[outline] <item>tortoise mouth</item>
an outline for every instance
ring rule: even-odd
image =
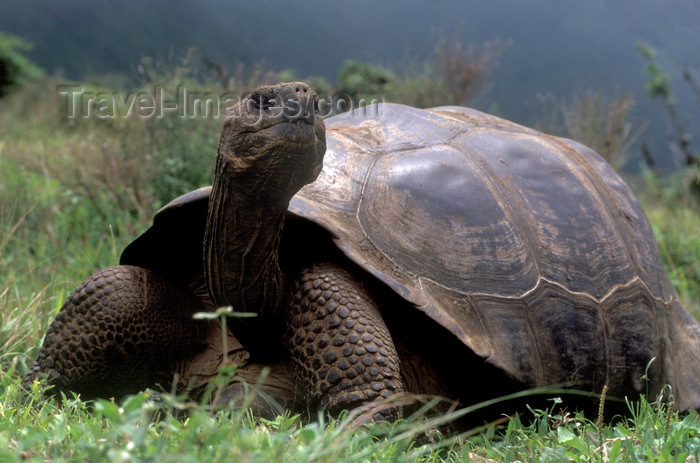
[[[286,110],[282,108],[273,108],[264,112],[254,111],[248,111],[240,115],[230,115],[237,121],[232,121],[235,127],[232,133],[238,133],[233,137],[237,138],[253,136],[263,136],[269,138],[284,138],[286,143],[314,143],[325,138],[325,126],[322,120],[318,118],[313,110],[305,113],[294,108]]]
[[[263,125],[252,128],[249,134],[263,135],[268,138],[280,138],[284,140],[284,143],[305,144],[312,144],[317,142],[320,137],[316,126],[313,122],[305,120],[295,120],[291,121],[285,120],[277,120],[268,125]]]
[[[252,131],[259,132],[257,131],[272,130],[278,127],[299,127],[305,125],[309,127],[313,127],[315,122],[301,119],[291,120],[287,120],[283,118],[278,118],[271,120],[266,124],[262,124],[256,125],[252,127]],[[305,130],[302,127],[301,130]]]

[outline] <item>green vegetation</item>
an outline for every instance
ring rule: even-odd
[[[676,109],[677,100],[671,86],[671,78],[656,60],[656,53],[654,49],[642,43],[638,43],[637,48],[647,63],[646,72],[648,79],[646,85],[647,93],[651,98],[660,100],[663,109],[667,116],[667,143],[669,152],[684,166],[695,166],[692,179],[695,184],[691,187],[700,191],[700,174],[697,169],[700,164],[700,152],[694,147],[691,133],[686,129],[686,122]],[[684,77],[694,94],[699,108],[700,108],[700,88],[691,71],[686,68],[683,73]],[[649,167],[654,168],[653,162]],[[645,156],[646,160],[652,156]]]
[[[172,113],[160,118],[68,118],[65,95],[59,94],[57,81],[49,79],[19,89],[4,98],[0,110],[0,461],[319,461],[565,461],[685,461],[690,454],[700,458],[700,417],[694,413],[680,415],[664,404],[643,402],[631,404],[633,418],[606,425],[578,416],[532,410],[530,415],[468,435],[453,436],[440,429],[454,416],[446,415],[433,420],[419,415],[393,425],[385,424],[352,429],[352,415],[335,420],[304,423],[296,416],[283,416],[271,421],[255,419],[240,410],[215,410],[168,395],[146,392],[127,399],[121,404],[101,400],[90,406],[74,396],[47,402],[35,390],[28,403],[22,401],[19,379],[35,356],[44,332],[67,294],[94,270],[116,263],[122,247],[148,226],[154,210],[179,194],[209,183],[220,121],[215,117],[181,118]],[[700,319],[700,204],[685,188],[664,186],[651,174],[638,189],[655,230],[667,268],[685,306]],[[199,92],[222,94],[222,85],[234,92],[244,92],[256,80],[273,81],[280,75],[257,69],[251,75],[216,73],[215,84],[200,77],[190,55],[168,71],[147,60],[141,64],[141,86],[131,92],[152,92],[157,84],[168,90],[181,85]],[[398,96],[427,75],[432,79],[438,74],[413,74],[412,79],[358,64],[350,69],[387,79]],[[87,92],[107,94],[116,91],[105,84],[75,84]]]
[[[24,57],[21,52],[26,51],[32,48],[30,44],[17,37],[0,32],[0,97],[8,93],[21,87],[24,83],[38,79],[43,76],[43,71]]]
[[[657,239],[660,251],[670,278],[683,304],[696,318],[700,320],[700,232],[700,198],[695,191],[688,189],[687,174],[678,176],[671,186],[663,186],[661,181],[647,171],[644,176],[645,190],[641,191],[640,197]]]
[[[405,104],[423,108],[447,105],[466,105],[481,92],[488,88],[488,74],[506,46],[498,41],[491,41],[479,46],[473,45],[465,46],[459,41],[448,42],[443,39],[436,47],[434,52],[425,62],[417,62],[411,59],[403,59],[394,71],[380,66],[348,60],[339,71],[336,92],[339,96],[355,102],[376,99]]]

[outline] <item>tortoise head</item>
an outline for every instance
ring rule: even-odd
[[[233,174],[237,181],[258,189],[262,188],[269,193],[287,201],[304,185],[315,180],[321,171],[326,147],[324,122],[317,116],[318,95],[304,82],[294,82],[260,87],[237,103],[227,114],[224,120],[219,143],[218,163],[224,163],[228,172]]]

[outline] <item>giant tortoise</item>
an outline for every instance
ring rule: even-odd
[[[237,377],[253,382],[265,366],[271,368],[264,384],[273,403],[337,411],[410,392],[442,395],[466,404],[512,391],[561,384],[578,391],[600,393],[606,385],[609,397],[656,395],[668,384],[681,409],[700,408],[700,324],[683,308],[665,272],[647,219],[629,188],[605,161],[588,148],[464,107],[443,107],[425,110],[394,104],[377,104],[323,120],[316,114],[318,97],[304,82],[260,87],[234,107],[223,120],[213,185],[175,199],[156,214],[152,227],[125,248],[119,265],[95,273],[71,294],[50,327],[25,384],[44,374],[55,391],[76,391],[87,397],[126,395],[157,383],[199,393],[226,359],[238,364]],[[231,320],[226,353],[217,321],[193,319],[193,314],[227,306],[258,317]],[[376,418],[400,416],[400,407],[386,406]]]

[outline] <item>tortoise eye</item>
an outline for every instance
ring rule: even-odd
[[[251,102],[255,109],[261,109],[266,110],[274,106],[275,100],[268,97],[259,93],[251,95],[249,102],[250,106]]]

